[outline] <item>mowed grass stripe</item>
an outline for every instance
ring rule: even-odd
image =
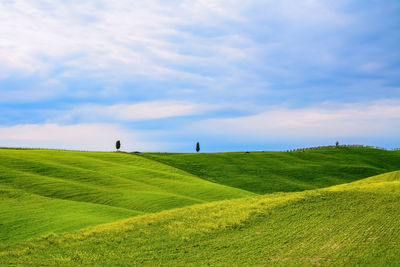
[[[400,244],[398,240],[400,233],[400,222],[398,218],[400,211],[400,172],[393,172],[347,184],[322,189],[290,193],[276,193],[250,198],[228,200],[198,205],[136,217],[118,222],[97,226],[71,233],[50,235],[26,242],[1,247],[0,264],[63,265],[123,265],[212,266],[275,265],[353,265],[395,266],[400,263]]]
[[[159,206],[158,201],[164,201],[164,204],[171,204],[171,200],[167,198],[177,199],[177,201],[182,203],[189,202],[190,204],[207,202],[204,200],[168,192],[148,191],[135,191],[136,196],[137,198],[135,203],[123,201],[127,199],[122,195],[111,189],[104,186],[98,186],[82,184],[78,182],[66,180],[60,178],[29,173],[24,171],[8,170],[2,166],[3,172],[14,177],[18,176],[18,179],[14,179],[13,182],[17,181],[18,188],[22,188],[26,191],[35,194],[41,195],[46,197],[92,203],[118,207],[138,211],[143,208],[147,209],[141,212],[146,212],[150,206]],[[152,201],[157,200],[157,202],[151,203],[144,203],[138,199],[140,195],[143,198],[148,198]],[[27,182],[27,179],[32,179],[33,177],[33,183]],[[8,184],[9,187],[11,185],[15,187],[15,184]],[[1,176],[6,179],[6,174]],[[133,209],[133,207],[139,208],[139,210]],[[7,182],[4,178],[2,182]],[[119,201],[114,201],[117,197]],[[23,183],[23,187],[19,185]],[[62,192],[59,188],[63,188]],[[125,192],[126,190],[121,191]]]
[[[149,191],[155,191],[157,190],[162,191],[161,186],[166,187],[168,191],[174,190],[178,195],[180,188],[187,186],[192,186],[193,182],[197,182],[198,178],[181,171],[179,171],[173,175],[165,171],[159,171],[148,168],[148,169],[142,167],[132,166],[132,159],[128,157],[131,165],[122,165],[119,163],[114,163],[102,164],[102,162],[96,159],[95,160],[99,169],[97,174],[100,170],[102,174],[101,178],[97,177],[91,177],[90,178],[91,173],[74,173],[70,171],[68,174],[68,179],[75,178],[81,180],[89,176],[90,179],[83,180],[83,182],[88,181],[92,182],[96,179],[102,179],[99,181],[107,181],[106,184],[115,186],[119,185],[116,175],[130,180],[134,183],[141,183],[146,187],[142,188],[136,184],[136,188]],[[114,157],[115,153],[92,153],[95,155],[104,157],[104,154],[110,154]],[[36,161],[35,163],[39,164],[43,170],[44,165],[47,160],[42,161]],[[62,174],[56,173],[58,169],[56,168],[53,174],[59,177],[63,177]],[[29,162],[23,165],[29,168],[32,168],[32,163]],[[139,161],[140,162],[144,160],[142,158],[136,157],[133,162]],[[44,168],[46,172],[49,172],[49,168]],[[108,177],[111,172],[113,177]],[[126,155],[122,154],[123,158],[127,157]],[[119,154],[116,159],[120,160]],[[100,183],[96,181],[96,185]],[[170,167],[169,167],[169,169],[175,169]],[[148,159],[143,161],[149,161]],[[147,178],[151,176],[151,179]]]
[[[137,170],[135,166],[120,166],[120,173],[112,167],[106,167],[107,171],[103,170],[102,164],[98,164],[100,170],[97,172],[88,172],[82,169],[73,171],[57,164],[49,165],[44,161],[42,162],[33,160],[33,161],[22,162],[21,166],[16,166],[17,169],[24,168],[35,173],[39,173],[43,176],[53,177],[63,179],[69,182],[72,180],[76,181],[80,184],[86,184],[95,188],[106,188],[113,191],[117,186],[123,189],[131,188],[136,191],[156,193],[165,193],[169,195],[187,197],[185,198],[197,199],[196,194],[188,194],[186,191],[186,196],[179,193],[180,189],[192,190],[197,194],[200,188],[206,186],[216,187],[230,191],[240,192],[243,196],[250,193],[222,186],[218,186],[208,183],[198,183],[198,179],[188,174],[184,175],[169,175],[163,171],[163,174],[151,172],[147,170]],[[124,155],[122,155],[129,158],[131,164],[137,160]],[[18,161],[20,162],[25,159],[14,159],[14,162]],[[195,181],[197,188],[193,187]],[[113,156],[116,153],[108,153]],[[101,155],[103,153],[92,153]],[[139,161],[144,161],[140,157]],[[209,189],[213,192],[213,187]],[[122,177],[121,173],[125,174]],[[130,177],[124,177],[129,175]],[[113,164],[117,166],[118,164]]]
[[[79,177],[70,172],[66,178],[61,176],[55,177],[48,175],[42,175],[35,173],[10,169],[2,166],[2,171],[3,183],[12,182],[7,184],[22,189],[29,192],[49,197],[102,204],[125,208],[142,210],[146,212],[159,211],[161,207],[172,204],[172,201],[166,198],[175,199],[175,202],[181,202],[186,204],[205,203],[204,199],[189,195],[182,195],[178,193],[183,191],[187,188],[192,191],[193,183],[180,181],[165,182],[163,179],[155,178],[150,179],[160,182],[157,184],[169,188],[179,192],[169,191],[156,186],[138,187],[134,180],[131,185],[127,182],[118,185],[119,179],[108,174],[107,178],[116,183],[113,187],[102,184],[98,185],[96,179],[90,180],[83,173],[84,183],[76,179],[69,179],[69,177]],[[131,199],[125,197],[125,194],[130,194],[135,191],[136,198],[131,201],[123,201]],[[202,193],[206,196],[216,190],[212,188]],[[159,200],[153,203],[147,203],[146,199],[150,199],[150,201]],[[201,189],[202,185],[197,185],[196,190]],[[160,205],[159,201],[165,202]],[[225,190],[226,187],[219,186]],[[146,202],[141,201],[142,197]],[[26,166],[30,162],[25,162]],[[217,199],[221,196],[216,195]],[[149,210],[150,207],[155,210]],[[65,170],[70,171],[67,167]],[[152,184],[156,184],[153,180]],[[91,181],[91,183],[86,182]]]
[[[124,179],[126,183],[131,183],[139,187],[145,187],[142,189],[148,189],[153,190],[157,187],[152,186],[145,182],[139,181],[140,177],[131,177],[138,172],[148,172],[144,174],[164,175],[169,173],[165,172],[159,172],[156,170],[151,170],[141,167],[126,165],[121,166],[122,164],[107,162],[106,165],[104,161],[87,157],[74,156],[75,162],[69,163],[65,163],[63,158],[50,158],[44,157],[39,153],[35,153],[35,158],[24,159],[17,155],[13,157],[9,155],[2,155],[2,162],[8,166],[12,165],[19,170],[24,169],[33,173],[50,174],[47,176],[52,176],[70,179],[76,179],[83,183],[85,182],[108,185],[124,184]],[[128,177],[121,176],[121,173],[126,173]],[[98,175],[101,170],[104,175]],[[60,168],[64,170],[64,172],[59,172]],[[80,167],[76,162],[80,163]],[[115,168],[116,165],[119,168]],[[85,163],[89,166],[84,165]],[[93,166],[92,168],[88,167]]]
[[[137,181],[133,178],[128,178],[119,176],[116,174],[112,174],[83,168],[59,163],[47,160],[31,160],[21,159],[17,157],[8,157],[8,161],[5,161],[3,156],[2,162],[5,162],[3,167],[7,168],[10,170],[16,169],[18,171],[34,175],[39,175],[43,177],[48,177],[57,178],[66,182],[89,186],[101,187],[106,188],[110,185],[124,187],[129,185],[131,186],[135,186],[135,189],[153,191],[160,190],[160,188],[141,181]],[[129,175],[134,176],[136,170],[131,170]],[[19,164],[12,164],[17,163]]]

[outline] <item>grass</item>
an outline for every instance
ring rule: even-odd
[[[202,266],[213,265],[228,266],[311,265],[320,264],[325,265],[398,266],[400,262],[400,222],[398,218],[400,211],[400,172],[392,172],[350,183],[322,189],[285,193],[276,193],[247,198],[219,201],[139,216],[118,222],[93,227],[69,233],[48,235],[31,240],[0,247],[0,265],[45,265],[52,266],[63,265],[67,266],[132,265]]]
[[[77,266],[139,265],[198,266],[215,265],[219,266],[290,265],[400,265],[400,220],[400,171],[391,171],[400,169],[400,152],[366,148],[334,148],[300,152],[268,152],[199,154],[143,153],[137,154],[23,149],[0,149],[0,266],[24,265],[31,266]],[[380,173],[384,174],[362,179]]]
[[[73,151],[0,149],[0,243],[5,243],[18,241],[52,232],[63,232],[114,221],[138,215],[218,200],[236,198],[255,195],[246,191],[212,183],[175,168],[157,162],[133,155],[122,153],[78,152]]]
[[[400,169],[400,151],[388,151],[379,149],[363,148],[340,147],[327,149],[311,150],[303,152],[262,152],[206,153],[141,153],[140,156],[158,161],[178,168],[213,182],[222,184],[260,194],[276,192],[292,192],[320,188],[353,181],[379,174]]]

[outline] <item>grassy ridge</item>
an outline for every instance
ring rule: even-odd
[[[249,196],[254,194],[246,191],[208,182],[183,171],[157,162],[133,155],[122,153],[104,153],[48,150],[28,150],[0,149],[0,242],[10,242],[40,235],[46,233],[68,231],[97,224],[118,220],[136,215],[218,200]]]
[[[182,265],[189,266],[218,265],[228,266],[259,265],[310,265],[315,264],[332,265],[379,265],[384,266],[400,264],[400,222],[398,218],[400,211],[400,172],[392,172],[348,184],[340,185],[324,189],[290,193],[276,193],[251,198],[228,200],[198,205],[136,217],[126,220],[61,235],[55,234],[30,241],[1,247],[0,252],[0,264],[5,265],[19,264],[46,265]]]
[[[246,153],[242,152],[228,153],[140,153],[142,157],[149,158],[173,166],[214,182],[261,194],[275,192],[289,192],[320,188],[353,181],[379,174],[400,169],[400,151],[387,151],[379,149],[340,147],[328,149],[310,150],[303,152],[254,152]]]

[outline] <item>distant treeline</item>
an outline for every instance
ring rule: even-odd
[[[351,144],[353,145],[335,145],[321,146],[309,147],[305,148],[301,148],[286,150],[286,152],[296,152],[310,150],[326,149],[342,147],[359,148],[371,148],[384,150],[388,150],[388,149],[376,146],[361,145],[355,144]],[[395,148],[391,150],[400,150],[400,148]]]

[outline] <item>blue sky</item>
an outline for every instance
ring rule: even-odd
[[[374,145],[389,148],[400,148],[400,2],[396,0],[374,1],[237,1],[217,1],[205,0],[183,1],[84,1],[53,1],[22,0],[0,2],[0,139],[0,146],[38,147],[113,151],[116,139],[121,139],[123,151],[193,151],[198,140],[204,152],[247,150],[284,150],[300,147],[332,144],[338,139],[340,143]]]

